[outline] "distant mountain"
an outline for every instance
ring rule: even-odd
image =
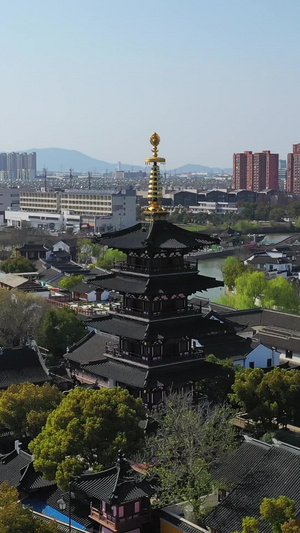
[[[71,168],[76,172],[85,172],[89,171],[102,173],[106,171],[110,172],[116,170],[117,166],[117,163],[111,163],[93,158],[76,150],[72,150],[56,148],[51,148],[37,149],[33,148],[25,151],[30,152],[35,151],[37,154],[37,168],[40,172],[44,167],[51,171],[62,171],[66,172]],[[128,165],[122,163],[122,170],[133,170],[135,171],[144,169],[143,167]]]
[[[189,173],[193,172],[206,173],[212,173],[210,172],[217,173],[221,172],[228,173],[232,173],[232,169],[226,169],[218,167],[209,167],[197,164],[188,164],[183,166],[176,169],[175,169],[177,173]]]
[[[117,166],[117,163],[111,163],[93,158],[78,151],[58,148],[48,148],[40,149],[32,148],[25,151],[30,152],[35,151],[37,154],[37,168],[40,172],[44,167],[51,171],[61,171],[66,172],[71,168],[76,172],[87,172],[87,171],[103,173],[107,171],[110,172],[116,170]],[[232,169],[225,169],[214,167],[213,168],[197,164],[188,164],[170,171],[173,172],[180,173],[201,172],[211,174],[209,173],[222,172],[232,172]],[[131,165],[122,163],[122,170],[131,170],[136,171],[146,169],[142,166]]]

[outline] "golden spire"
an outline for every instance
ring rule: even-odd
[[[160,142],[160,137],[155,131],[150,138],[150,142],[153,146],[152,150],[153,156],[150,158],[145,159],[145,163],[152,163],[149,182],[148,193],[148,206],[145,210],[146,215],[146,219],[151,220],[158,219],[162,219],[166,217],[167,212],[162,206],[162,188],[160,176],[160,169],[158,163],[164,163],[166,158],[158,157],[158,146]]]

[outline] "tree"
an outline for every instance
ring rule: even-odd
[[[227,286],[229,290],[233,290],[235,286],[236,279],[246,271],[246,265],[240,261],[236,256],[230,256],[226,258],[222,267],[222,272],[225,285]]]
[[[66,487],[71,475],[78,475],[88,468],[100,470],[104,467],[109,467],[120,449],[128,456],[138,450],[143,441],[143,430],[140,426],[140,422],[146,417],[141,400],[133,398],[126,389],[117,388],[96,390],[77,388],[68,394],[57,408],[49,415],[45,426],[40,433],[29,445],[30,449],[34,455],[34,463],[37,470],[41,470],[47,479],[56,479],[61,486]]]
[[[260,305],[262,297],[264,293],[266,286],[267,282],[266,278],[265,273],[261,272],[253,271],[255,272],[248,272],[243,274],[236,279],[236,301],[238,309],[243,309],[254,308],[258,304]]]
[[[278,222],[282,221],[282,220],[285,215],[285,211],[283,208],[279,207],[272,207],[270,211],[270,220],[272,220]]]
[[[287,279],[280,276],[269,281],[268,281],[264,291],[263,303],[263,307],[274,308],[289,312],[299,312],[299,299],[297,295],[296,291],[294,287]]]
[[[296,370],[286,370],[278,367],[265,374],[261,368],[252,369],[241,368],[235,375],[235,381],[232,388],[231,400],[241,407],[246,411],[251,419],[261,424],[266,431],[273,428],[280,423],[284,424],[288,422],[294,423],[298,420],[299,414],[300,390],[300,373]]]
[[[234,427],[230,422],[232,415],[231,409],[226,407],[211,407],[207,401],[194,407],[191,395],[172,394],[165,399],[164,405],[159,411],[150,413],[157,426],[156,436],[146,438],[145,459],[151,465],[150,474],[155,475],[159,481],[159,501],[161,506],[186,499],[192,502],[195,514],[199,516],[200,497],[211,489],[210,468],[234,448],[236,435]]]
[[[0,317],[0,341],[3,346],[14,346],[23,345],[30,340],[36,337],[46,312],[47,304],[43,298],[33,296],[17,290],[11,291],[0,289],[0,306],[1,310]]]
[[[24,507],[18,500],[18,492],[15,488],[10,486],[6,480],[0,486],[0,527],[1,533],[58,533],[58,529],[55,523],[47,523],[34,517],[29,507]]]
[[[62,395],[56,387],[49,384],[45,384],[40,386],[29,383],[25,383],[20,385],[12,385],[6,390],[0,391],[0,423],[5,427],[7,427],[13,431],[16,438],[29,437],[33,438],[38,435],[45,424],[48,416],[52,410],[58,406],[62,399]]]
[[[74,275],[74,274],[64,278],[59,281],[59,287],[67,290],[80,283],[84,277],[83,275]]]
[[[270,524],[272,528],[273,533],[282,533],[282,525],[290,519],[295,519],[295,502],[285,496],[281,496],[277,498],[264,498],[264,499],[260,507],[261,518],[267,520]]]
[[[76,314],[73,310],[66,308],[49,308],[43,321],[39,335],[39,342],[55,356],[60,357],[65,353],[67,348],[78,341],[85,336],[86,332],[85,326],[82,323],[78,318]]]
[[[98,260],[96,264],[98,266],[105,269],[110,269],[114,266],[114,261],[126,261],[126,254],[118,250],[108,249],[108,250],[104,251],[103,255]]]
[[[21,256],[16,256],[18,257],[10,258],[2,262],[0,266],[1,270],[6,273],[13,273],[32,272],[36,271],[36,269],[34,265],[30,260],[26,258]]]

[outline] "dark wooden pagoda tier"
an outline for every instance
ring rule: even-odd
[[[132,266],[129,272],[118,271],[116,268],[125,269],[127,264],[123,261],[120,265],[116,265],[114,271],[111,275],[100,277],[95,281],[95,285],[100,286],[104,289],[117,292],[121,294],[137,294],[150,296],[163,295],[178,293],[192,294],[198,291],[204,291],[210,288],[223,286],[223,282],[207,276],[199,275],[195,265],[194,271],[190,265],[188,269],[184,268],[182,272],[170,273],[168,276],[164,275],[141,275],[134,271]],[[182,276],[185,271],[188,275]]]
[[[195,382],[223,371],[220,366],[207,363],[204,356],[204,344],[207,339],[224,337],[224,346],[227,338],[235,334],[235,330],[230,323],[202,316],[201,309],[190,304],[188,297],[195,292],[223,285],[223,283],[212,278],[199,274],[197,262],[186,263],[184,257],[187,253],[200,250],[205,246],[218,243],[218,239],[196,232],[191,232],[166,221],[154,217],[152,221],[139,223],[123,230],[95,237],[95,241],[102,245],[121,250],[126,254],[126,260],[115,264],[113,270],[97,277],[92,283],[103,289],[120,294],[118,303],[111,303],[108,316],[88,320],[87,325],[97,333],[95,339],[99,338],[99,358],[92,360],[87,353],[82,364],[73,361],[72,354],[64,356],[69,360],[70,369],[77,378],[87,383],[95,382],[101,386],[123,386],[129,388],[130,392],[142,398],[145,404],[150,407],[158,404],[165,391],[179,389],[192,390]]]
[[[125,252],[136,250],[143,250],[147,249],[149,252],[160,250],[184,250],[184,254],[194,250],[198,250],[208,245],[219,244],[219,239],[208,235],[190,231],[173,224],[165,220],[156,220],[149,223],[142,222],[130,227],[119,231],[107,233],[103,235],[99,238],[95,237],[96,241],[111,248],[116,248]]]

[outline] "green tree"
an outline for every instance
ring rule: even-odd
[[[98,260],[96,264],[98,266],[105,269],[109,269],[113,268],[114,262],[115,261],[126,261],[126,254],[118,250],[109,249],[104,251],[103,255]]]
[[[247,412],[250,418],[256,422],[260,423],[266,431],[281,423],[284,424],[288,422],[294,423],[298,420],[299,414],[300,390],[300,376],[297,370],[288,370],[277,367],[265,374],[263,370],[259,368],[253,369],[247,369],[243,368],[236,372],[235,379],[232,389],[231,400]]]
[[[10,292],[0,288],[0,306],[1,310],[0,317],[0,341],[3,346],[16,346],[25,344],[30,340],[35,338],[40,328],[48,306],[44,299],[40,297],[35,297],[30,294],[15,290]]]
[[[20,385],[12,385],[6,390],[0,391],[0,423],[5,427],[7,427],[13,431],[16,438],[29,437],[33,438],[38,435],[45,424],[48,416],[52,410],[58,406],[62,399],[62,395],[56,387],[49,384],[45,384],[40,386],[29,383],[25,383]]]
[[[295,519],[291,518],[288,521],[283,524],[282,525],[282,533],[300,533],[300,527],[297,523]]]
[[[36,269],[34,265],[30,260],[26,258],[21,256],[16,256],[18,257],[10,258],[2,262],[0,266],[1,270],[6,273],[13,273],[32,272],[36,271]]]
[[[247,269],[246,265],[242,262],[235,256],[230,256],[226,258],[222,267],[222,272],[225,285],[230,289],[228,290],[233,290],[235,286],[236,279],[244,273]]]
[[[257,305],[260,305],[266,288],[267,282],[266,278],[265,273],[261,272],[253,271],[255,272],[247,272],[243,274],[236,279],[236,302],[238,309],[244,309],[253,308]]]
[[[58,285],[59,285],[60,288],[67,289],[67,290],[80,283],[84,277],[83,275],[73,275],[75,274],[68,276],[60,280]]]
[[[285,215],[285,211],[283,208],[279,207],[272,207],[270,211],[270,220],[272,220],[278,222],[282,221],[282,220]]]
[[[143,441],[143,431],[139,423],[146,417],[141,400],[133,398],[126,389],[117,388],[96,390],[77,388],[68,394],[57,408],[49,415],[45,426],[40,433],[29,445],[30,449],[34,455],[35,468],[42,471],[47,479],[56,479],[61,486],[66,487],[71,475],[78,475],[88,468],[99,470],[105,467],[109,467],[120,449],[128,456],[138,450]]]
[[[67,348],[78,341],[85,336],[86,332],[85,326],[82,323],[78,318],[76,314],[73,310],[66,308],[49,308],[46,314],[39,333],[39,342],[55,356],[60,357],[65,353]]]
[[[0,527],[1,533],[58,533],[58,529],[55,523],[47,523],[34,517],[29,507],[24,507],[18,500],[18,492],[15,488],[10,486],[6,480],[0,486]]]
[[[282,525],[290,519],[295,519],[295,502],[285,496],[281,496],[277,498],[264,498],[264,499],[260,507],[261,518],[267,520],[270,524],[272,528],[273,533],[282,533]]]
[[[285,278],[280,276],[268,281],[264,290],[264,294],[262,302],[263,306],[269,308],[273,308],[288,312],[299,312],[299,299],[296,291],[293,285]]]
[[[295,218],[300,216],[300,202],[293,202],[289,204],[286,209],[287,211],[287,215],[291,217],[295,217]]]
[[[163,506],[187,498],[193,505],[195,515],[200,516],[199,498],[211,489],[210,470],[217,460],[221,459],[235,447],[235,430],[230,422],[232,415],[231,409],[224,407],[211,407],[207,402],[194,406],[190,395],[173,394],[166,398],[163,407],[158,411],[151,414],[157,426],[156,435],[147,438],[146,442],[144,459],[153,465],[150,471],[150,475],[156,475],[159,481],[159,505]]]

